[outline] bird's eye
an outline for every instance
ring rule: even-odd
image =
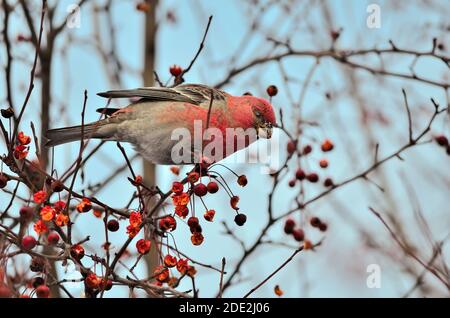
[[[260,111],[256,110],[254,112],[257,117],[262,117],[262,115]]]

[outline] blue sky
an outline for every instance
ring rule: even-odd
[[[253,296],[273,296],[273,285],[279,284],[287,297],[400,296],[412,283],[391,254],[400,253],[381,225],[368,211],[368,205],[381,209],[395,207],[413,235],[418,232],[411,218],[412,210],[402,182],[406,177],[419,195],[418,202],[424,206],[437,240],[445,237],[449,224],[446,190],[449,178],[448,169],[440,171],[442,178],[424,178],[430,173],[436,173],[435,167],[445,167],[448,157],[430,144],[405,153],[406,162],[392,161],[382,168],[384,176],[389,176],[390,202],[370,184],[359,181],[338,191],[327,199],[310,206],[305,213],[319,216],[331,224],[324,243],[318,251],[301,254]],[[330,46],[327,26],[321,20],[322,12],[314,2],[296,1],[288,13],[279,7],[268,9],[259,19],[260,31],[247,34],[252,17],[256,13],[253,7],[240,1],[173,1],[163,1],[158,13],[162,20],[167,10],[173,10],[177,18],[177,24],[163,23],[158,31],[156,70],[163,81],[169,78],[168,69],[171,64],[188,65],[197,49],[209,15],[214,16],[204,50],[185,80],[213,85],[221,81],[233,65],[242,65],[254,58],[277,52],[266,40],[266,34],[281,40],[289,39],[293,47],[299,49],[324,50]],[[344,28],[337,47],[341,49],[388,47],[388,40],[392,38],[397,46],[419,50],[430,49],[432,36],[450,46],[449,35],[443,31],[450,10],[444,1],[436,1],[437,9],[424,7],[418,2],[355,1],[328,1],[333,29]],[[348,72],[334,61],[324,59],[317,69],[303,103],[301,114],[302,118],[319,122],[319,128],[307,128],[303,143],[329,138],[336,141],[336,149],[329,157],[333,179],[342,180],[370,165],[372,148],[362,131],[361,114],[355,94],[349,93]],[[243,189],[235,185],[233,189],[241,196],[241,208],[250,218],[244,229],[234,226],[233,213],[223,195],[206,199],[208,205],[216,209],[218,221],[204,228],[206,240],[200,247],[191,247],[188,228],[180,226],[175,235],[178,247],[193,258],[218,266],[223,256],[231,266],[240,258],[239,244],[223,234],[222,220],[228,223],[246,244],[251,244],[266,221],[267,195],[271,186],[270,178],[260,173],[260,167],[234,164],[232,168],[249,176],[249,186]],[[414,120],[414,128],[418,131],[424,126],[432,109],[428,98],[432,97],[445,106],[446,101],[444,92],[431,86],[390,78],[380,81],[365,72],[354,72],[359,94],[370,112],[383,114],[390,122],[389,127],[375,121],[370,128],[375,139],[380,142],[380,156],[391,153],[407,140],[407,124],[400,91],[404,87],[409,93]],[[79,123],[84,89],[89,93],[86,120],[98,119],[95,109],[104,105],[105,101],[94,94],[111,88],[100,58],[92,47],[75,42],[69,48],[64,59],[59,51],[68,37],[64,36],[57,43],[58,53],[54,60],[52,127]],[[124,88],[140,87],[142,83],[139,73],[143,59],[143,15],[135,9],[135,1],[116,1],[113,6],[113,17],[117,38],[117,54],[126,66],[137,72],[122,74]],[[278,266],[293,252],[290,248],[265,246],[258,249],[243,268],[243,281],[229,289],[226,296],[241,296]],[[266,98],[264,88],[271,84],[285,88],[278,64],[269,63],[236,78],[224,88],[235,95],[247,91]],[[109,175],[113,169],[124,162],[114,142],[106,145],[85,167],[85,183],[75,185],[79,190]],[[287,87],[296,100],[314,60],[310,58],[288,58],[281,63],[289,75],[298,79]],[[133,189],[125,180],[125,173],[98,194],[98,198],[114,206],[125,206]],[[79,239],[91,233],[91,246],[97,249],[103,242],[102,223],[90,214],[81,215],[82,230],[74,233]],[[417,64],[417,73],[429,78],[449,80],[449,69],[430,59],[425,59]],[[200,268],[198,279],[201,296],[213,296],[218,291],[219,273]],[[78,39],[91,39],[94,26],[91,13],[92,6],[88,5],[81,10],[81,28],[64,30]],[[14,63],[15,101],[19,105],[24,97],[23,87],[28,81],[29,63]],[[76,157],[78,147],[74,144],[55,148],[56,168],[63,172]],[[365,284],[367,264],[379,263],[383,271],[383,283],[381,289],[368,289]],[[276,194],[276,213],[281,213],[291,207],[295,193],[287,187],[288,178],[284,178],[284,184]],[[393,245],[387,252],[390,258],[364,245],[358,227],[375,234],[378,245]],[[366,25],[368,3],[378,3],[381,8],[382,28],[369,30]],[[288,93],[284,88],[273,101],[276,108],[282,107],[288,119],[299,113],[289,102]],[[26,124],[38,115],[39,87],[38,82],[23,120]],[[411,60],[397,57],[385,60],[391,70],[407,72]],[[281,223],[275,225],[268,235],[270,239],[295,245],[295,241],[283,235]],[[158,184],[165,190],[173,180],[166,167],[159,167]],[[13,16],[12,37],[28,31],[19,14]],[[30,61],[29,45],[18,43],[13,53]],[[103,45],[109,45],[109,34],[104,19],[100,23]],[[57,15],[60,19],[71,1],[60,1]],[[448,124],[438,119],[434,131],[448,131]],[[114,288],[107,296],[126,296],[126,289]],[[116,246],[125,239],[121,232],[111,236]],[[377,66],[380,62],[375,55],[361,61]],[[307,198],[321,191],[320,187],[307,188]],[[316,151],[306,165],[312,166],[321,156]],[[75,294],[82,292],[79,284],[67,284]],[[306,230],[313,241],[322,238],[315,231]],[[0,78],[0,101],[4,98],[4,80]],[[330,91],[335,98],[331,103],[323,96]],[[139,171],[141,162],[137,160],[132,164]],[[412,235],[411,240],[418,245],[422,242]],[[234,183],[231,175],[224,170],[224,174]],[[179,288],[191,288],[187,283]],[[96,141],[89,144],[94,148]],[[4,62],[3,50],[0,56]]]

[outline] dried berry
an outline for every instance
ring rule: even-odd
[[[320,228],[318,229],[322,232],[325,232],[326,231],[328,227],[327,224],[323,223],[321,223],[318,228]]]
[[[332,187],[334,184],[331,178],[326,178],[324,181],[324,186],[328,187]]]
[[[89,198],[83,198],[81,202],[77,205],[77,211],[81,213],[84,213],[90,211],[92,208],[92,204]]]
[[[215,210],[209,210],[204,213],[204,219],[207,221],[212,222],[214,218],[215,214]]]
[[[163,231],[174,231],[176,228],[177,224],[175,218],[170,215],[160,219],[159,224],[160,229]]]
[[[170,268],[173,267],[175,267],[177,265],[177,261],[176,257],[168,254],[164,258],[164,265]]]
[[[203,240],[204,242],[204,237],[200,232],[196,232],[192,234],[191,239],[192,244],[197,246],[202,244]]]
[[[175,207],[175,214],[180,217],[183,218],[184,218],[189,214],[189,210],[187,206],[183,205],[179,205]]]
[[[231,207],[235,210],[238,210],[239,208],[238,209],[237,205],[240,199],[239,196],[234,196],[230,198],[230,203]]]
[[[30,268],[31,271],[34,272],[42,272],[44,271],[45,263],[45,259],[41,257],[33,257],[31,261]]]
[[[183,184],[180,182],[173,182],[172,187],[172,192],[176,194],[181,194],[183,192],[184,188]]]
[[[102,279],[92,272],[91,272],[86,276],[85,280],[86,286],[92,289],[97,289],[99,288],[101,283],[102,283]]]
[[[2,117],[6,118],[6,119],[10,118],[14,116],[14,112],[13,108],[10,107],[6,109],[1,109],[1,113]]]

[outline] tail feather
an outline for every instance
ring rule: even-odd
[[[97,122],[85,125],[82,130],[82,126],[73,126],[69,127],[52,129],[47,131],[46,136],[48,140],[46,143],[46,147],[50,147],[58,145],[75,141],[80,141],[83,135],[84,139],[95,138],[103,137],[97,133],[99,128],[103,126]]]

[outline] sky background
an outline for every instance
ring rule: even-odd
[[[368,210],[369,205],[381,211],[394,206],[407,231],[407,236],[417,246],[429,249],[412,217],[414,205],[421,205],[437,241],[446,237],[450,223],[448,203],[449,176],[448,156],[431,143],[408,151],[404,155],[405,161],[393,160],[383,166],[381,176],[374,174],[374,181],[388,177],[387,189],[389,199],[368,182],[358,181],[309,206],[304,214],[319,216],[330,225],[325,235],[309,228],[305,232],[314,243],[325,236],[323,245],[315,252],[302,253],[254,294],[255,297],[274,297],[273,288],[278,283],[287,297],[400,297],[415,283],[400,263],[401,253],[379,221]],[[222,80],[234,65],[240,66],[257,57],[279,52],[266,38],[270,36],[282,41],[289,40],[293,47],[304,50],[324,50],[330,47],[329,31],[317,1],[283,1],[260,14],[249,1],[217,0],[169,1],[162,1],[158,9],[158,18],[161,22],[156,42],[156,71],[164,83],[170,76],[168,70],[171,64],[187,66],[198,48],[209,14],[214,16],[204,50],[186,77],[187,82],[214,85]],[[321,178],[328,174],[336,180],[343,180],[361,171],[371,164],[374,145],[368,142],[356,95],[361,97],[370,117],[376,118],[370,122],[371,135],[380,145],[380,157],[390,154],[407,141],[407,121],[400,88],[406,88],[410,100],[415,132],[423,129],[433,109],[429,100],[431,96],[443,106],[447,99],[442,89],[414,82],[389,78],[380,79],[360,70],[352,73],[358,85],[358,92],[351,92],[348,71],[332,60],[323,59],[313,77],[300,114],[303,119],[319,122],[319,126],[307,128],[301,144],[315,143],[327,137],[334,141],[337,149],[329,154],[330,167],[327,172],[320,171]],[[386,48],[391,38],[398,47],[420,50],[430,50],[433,36],[450,48],[448,25],[449,8],[447,1],[433,1],[433,6],[426,6],[426,1],[355,1],[327,1],[333,29],[344,29],[336,47],[340,49]],[[58,39],[53,67],[51,127],[79,124],[84,89],[89,95],[86,113],[86,122],[99,119],[95,109],[105,105],[105,100],[94,94],[112,88],[98,53],[88,42],[92,37],[93,28],[92,5],[104,2],[94,1],[81,8],[81,28],[69,29]],[[178,248],[194,259],[219,267],[223,256],[231,268],[241,256],[240,244],[223,234],[222,220],[226,222],[248,246],[253,242],[266,221],[267,197],[271,187],[270,177],[262,173],[259,165],[229,164],[238,174],[246,173],[250,185],[241,189],[226,170],[221,170],[240,199],[240,209],[249,216],[247,224],[240,229],[233,222],[234,215],[225,195],[206,197],[207,205],[217,211],[215,223],[204,225],[205,242],[200,247],[192,247],[188,227],[180,225],[175,234]],[[283,60],[282,65],[295,81],[284,86],[278,63],[269,63],[234,78],[224,89],[229,93],[238,95],[250,90],[256,96],[266,97],[265,88],[272,83],[283,88],[272,101],[275,107],[284,109],[288,127],[292,129],[292,118],[299,113],[289,100],[289,94],[298,99],[309,69],[315,62],[312,58],[292,58]],[[141,72],[143,60],[143,29],[144,15],[135,9],[136,1],[113,1],[113,18],[116,35],[116,53],[129,71],[122,74],[122,88],[142,87]],[[239,298],[281,264],[294,250],[288,247],[265,245],[260,247],[243,267],[241,282],[228,289],[225,296]],[[124,161],[115,143],[106,143],[84,169],[85,180],[75,185],[78,190],[103,179]],[[32,56],[29,43],[15,43],[13,53],[25,61],[14,64],[13,74],[15,103],[20,104],[25,96]],[[126,172],[97,194],[98,198],[112,206],[125,206],[134,188],[126,181]],[[90,213],[81,215],[75,237],[81,239],[90,234],[88,249],[99,250],[104,240],[102,222]],[[428,57],[417,63],[417,73],[427,78],[449,82],[449,69]],[[214,296],[218,290],[219,276],[217,272],[197,267],[199,271],[197,282],[201,297]],[[55,168],[63,172],[77,156],[78,144],[55,147]],[[288,187],[286,177],[275,197],[275,214],[279,215],[291,207],[296,193]],[[366,269],[369,264],[379,264],[382,270],[382,286],[378,289],[366,288]],[[39,83],[38,81],[23,119],[24,127],[39,116]],[[370,29],[366,26],[367,6],[372,2],[381,6],[381,29]],[[391,71],[407,72],[412,59],[396,56],[384,61]],[[277,223],[268,234],[269,239],[295,246],[296,242],[282,232],[283,223]],[[12,18],[11,37],[29,32],[18,9]],[[174,178],[167,167],[158,167],[157,176],[159,187],[167,190]],[[120,231],[109,236],[117,247],[125,240],[125,221]],[[362,232],[370,233],[376,245],[384,248],[383,252],[368,247],[362,238]],[[111,43],[105,20],[99,20],[103,44],[107,47]],[[439,118],[431,131],[449,133],[448,122]],[[57,16],[61,20],[72,1],[59,1]],[[115,287],[106,296],[115,297],[128,295],[127,288]],[[313,169],[322,155],[317,150],[305,164]],[[381,65],[377,56],[368,56],[360,61],[376,66]],[[82,285],[69,283],[67,287],[76,295],[82,294]],[[307,188],[306,198],[324,190],[319,186]],[[416,203],[408,197],[405,182],[411,186],[416,195]],[[258,31],[248,31],[254,16],[258,16]],[[0,80],[0,101],[6,100],[3,76]],[[176,23],[167,23],[165,16],[171,10],[176,17]],[[65,54],[60,53],[70,35],[74,37]],[[79,273],[71,266],[65,269],[73,277],[79,277]],[[132,162],[136,171],[141,171],[141,160]],[[280,149],[284,149],[287,138],[280,136]],[[178,289],[190,289],[187,280]],[[89,150],[97,145],[98,141],[89,142]],[[332,102],[325,98],[327,92],[333,96]],[[2,49],[0,60],[5,61],[5,53]],[[132,147],[126,146],[127,152],[132,154]],[[290,5],[288,12],[283,9],[284,5]],[[296,220],[305,220],[301,216],[295,215]],[[143,275],[143,266],[136,270]],[[292,165],[290,175],[296,171]]]

